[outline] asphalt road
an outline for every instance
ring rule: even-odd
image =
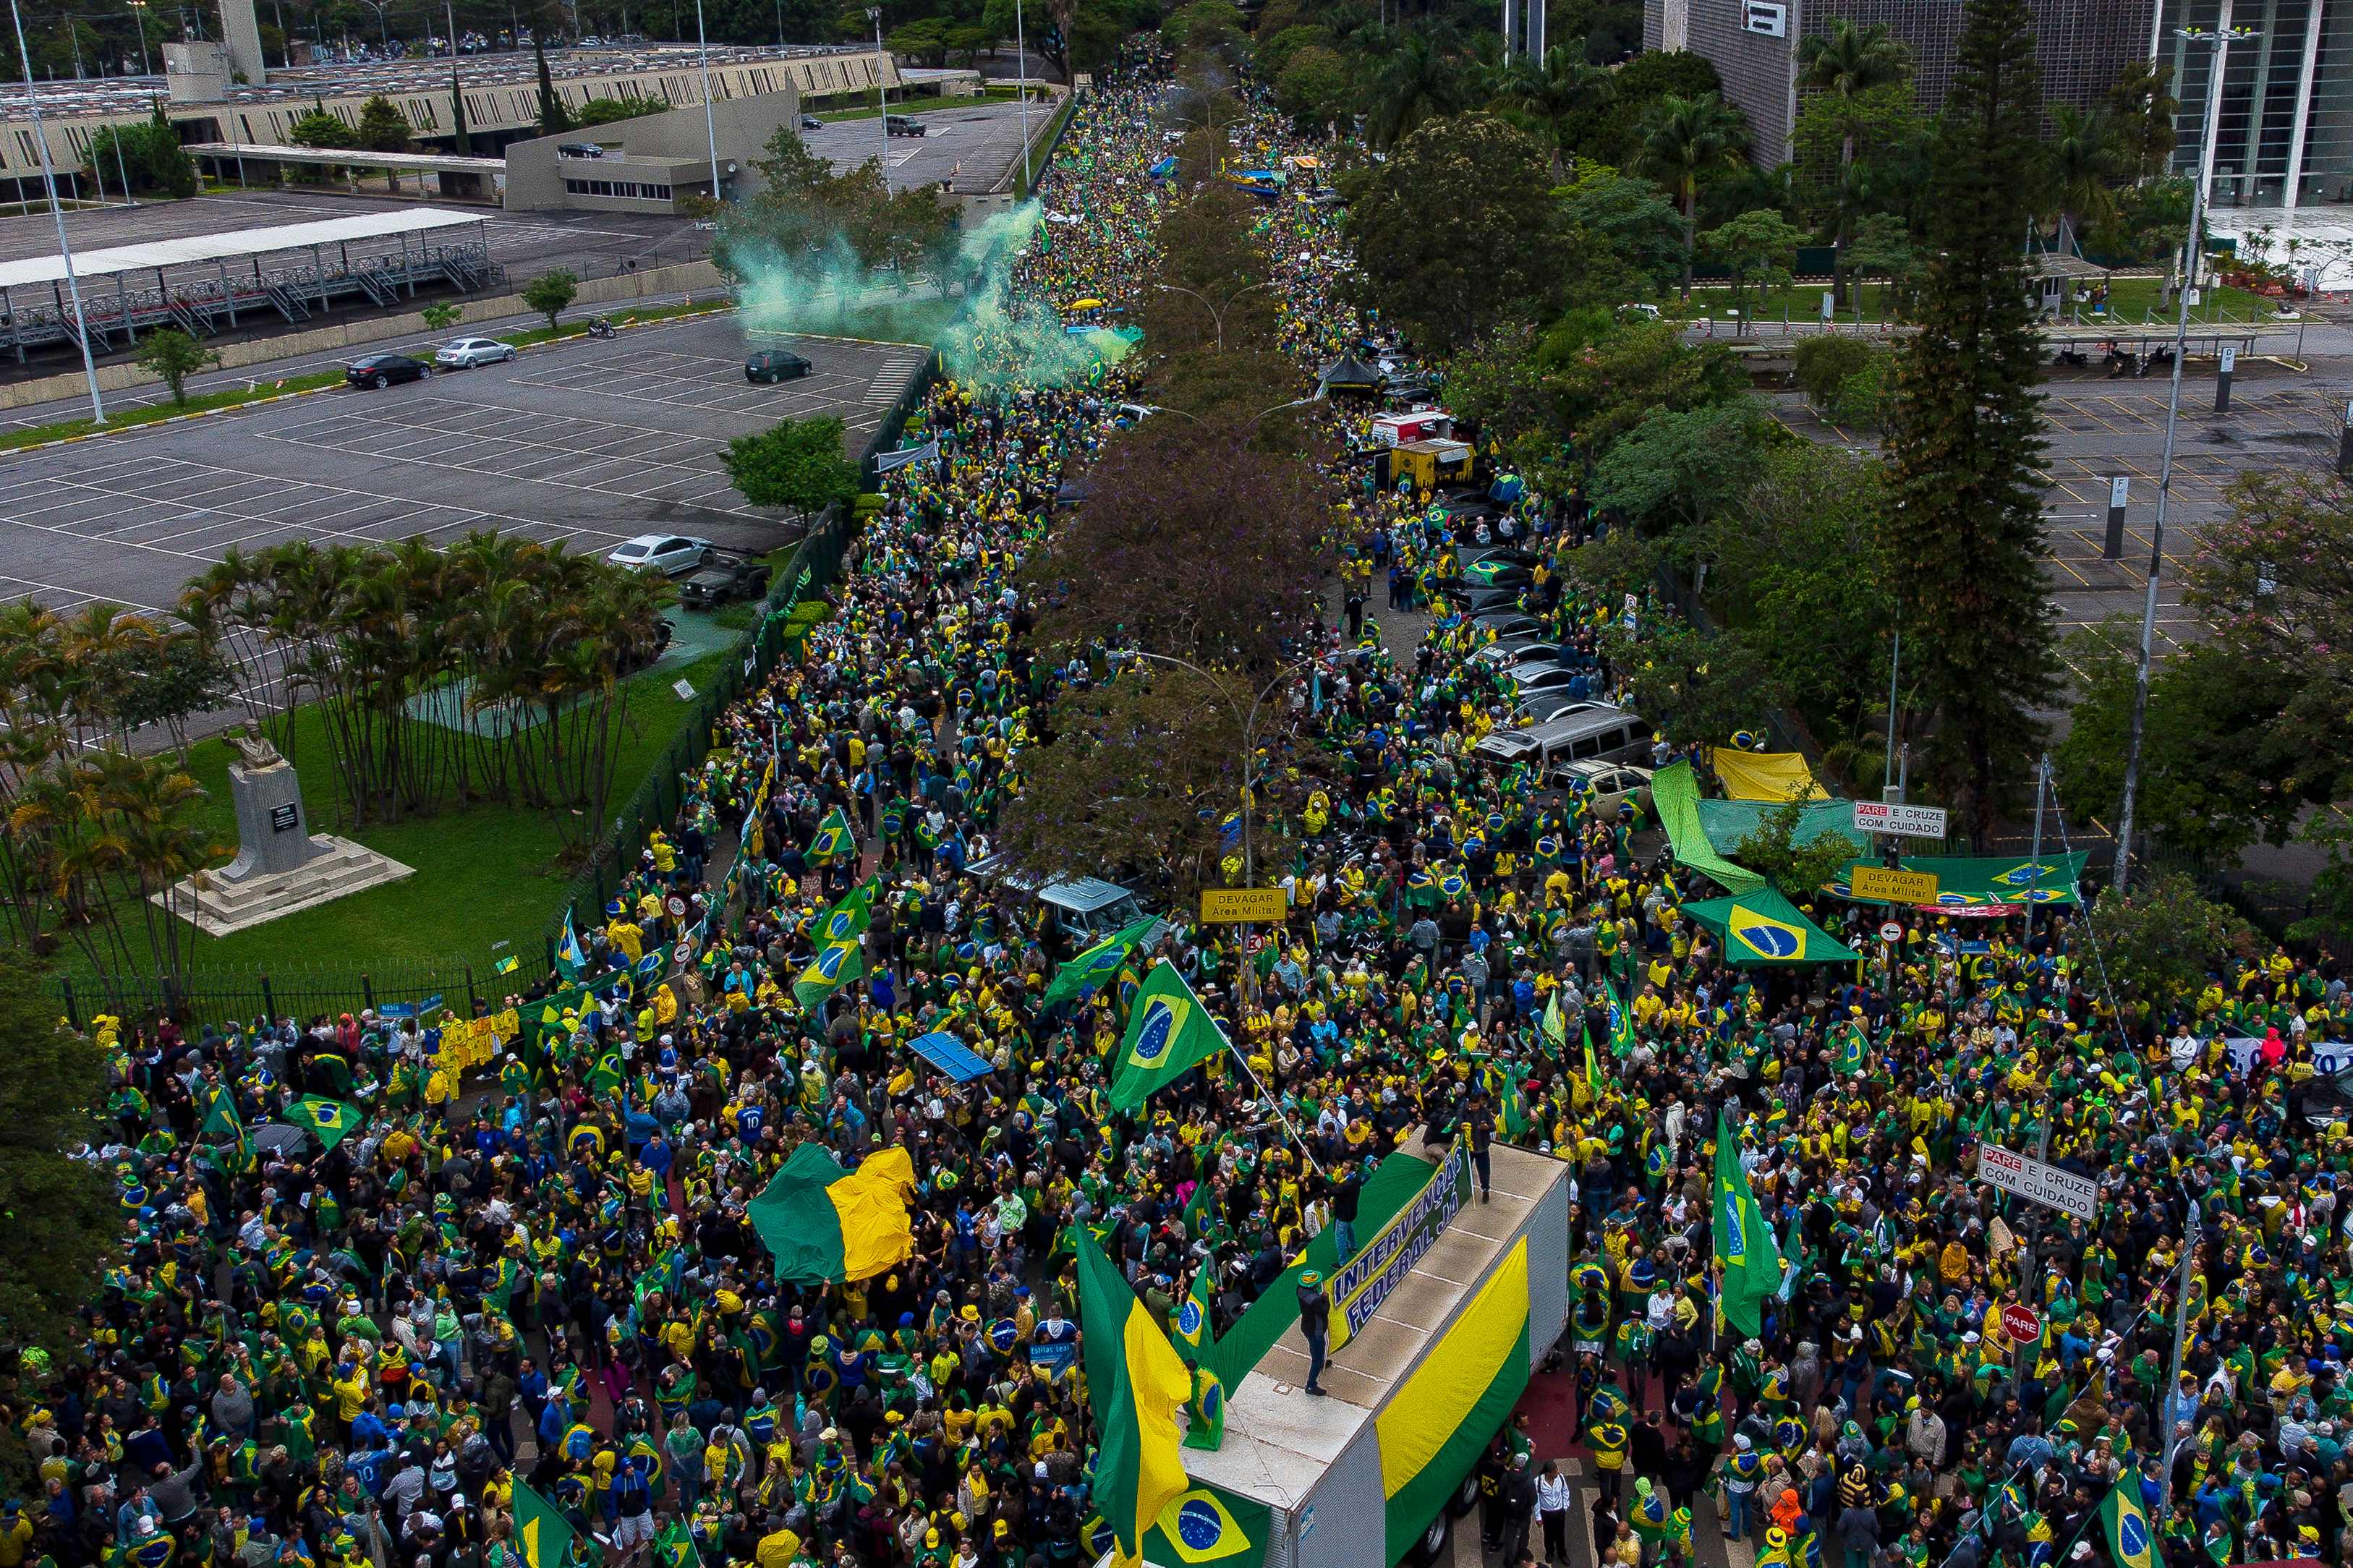
[[[913,117],[927,128],[924,137],[887,137],[880,117],[824,121],[818,130],[803,132],[805,143],[845,172],[878,156],[882,157],[887,183],[893,191],[944,183],[959,193],[987,193],[1004,181],[1020,159],[1023,142],[1022,106],[1017,102],[996,102],[961,108],[929,110]],[[1058,100],[1042,99],[1029,104],[1028,118],[1031,138],[1043,138]]]
[[[0,471],[0,595],[30,595],[62,609],[99,597],[138,607],[168,608],[186,581],[235,548],[249,552],[295,539],[358,543],[422,535],[442,543],[478,528],[519,532],[586,552],[644,531],[680,531],[738,548],[771,549],[789,535],[784,514],[744,506],[720,465],[726,441],[789,416],[839,414],[851,455],[861,453],[925,356],[922,348],[837,339],[781,340],[816,365],[811,377],[774,386],[746,384],[741,369],[744,346],[734,317],[723,316],[635,331],[609,342],[582,340],[524,353],[518,361],[375,392],[340,389],[222,416],[136,431],[10,458]]]

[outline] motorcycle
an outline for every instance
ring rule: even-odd
[[[610,321],[601,318],[592,318],[587,325],[586,333],[591,339],[610,340],[617,337],[617,330]]]

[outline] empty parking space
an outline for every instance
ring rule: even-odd
[[[355,545],[420,537],[442,545],[477,529],[513,533],[592,553],[644,531],[688,531],[735,547],[766,550],[790,538],[789,519],[744,505],[721,461],[728,441],[788,416],[839,416],[853,456],[871,445],[881,416],[920,372],[927,353],[918,347],[826,339],[763,340],[808,358],[815,374],[775,387],[744,382],[740,328],[723,316],[526,353],[516,362],[377,391],[341,390],[217,417],[32,453],[0,465],[0,595],[30,595],[62,610],[98,597],[148,609],[172,606],[186,582],[235,551],[249,553],[294,541]]]

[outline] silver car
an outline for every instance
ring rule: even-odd
[[[697,569],[709,562],[715,549],[711,541],[702,539],[658,534],[646,534],[632,538],[615,547],[606,558],[609,564],[675,575]]]
[[[471,337],[456,340],[441,347],[435,354],[435,363],[441,368],[449,369],[473,368],[485,363],[512,362],[518,356],[515,345],[489,338]]]

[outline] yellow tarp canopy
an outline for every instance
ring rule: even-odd
[[[1767,753],[1750,752],[1718,747],[1714,752],[1713,765],[1729,799],[1784,804],[1793,799],[1811,801],[1830,798],[1826,790],[1813,778],[1801,752]]]

